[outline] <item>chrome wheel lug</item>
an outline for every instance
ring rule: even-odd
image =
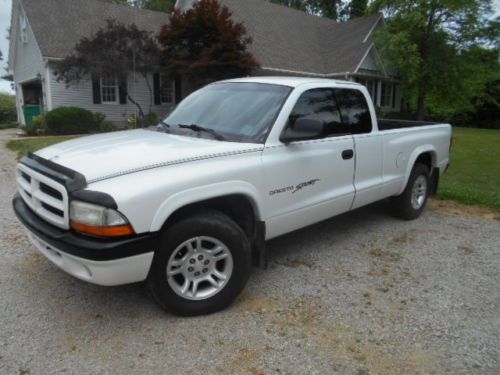
[[[204,265],[207,265],[211,262],[208,260],[209,259],[205,260]]]
[[[203,271],[203,273],[207,273],[208,272],[208,268],[204,268]]]
[[[197,277],[200,276],[200,272],[195,272],[195,276]]]
[[[189,262],[192,264],[196,263],[195,262],[195,259],[192,258],[192,260],[191,258]]]
[[[194,270],[194,268],[193,267],[189,267],[188,270],[189,272],[193,272]]]
[[[202,261],[204,259],[203,255],[199,255],[198,258],[199,261]]]

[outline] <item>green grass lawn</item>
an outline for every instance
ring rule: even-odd
[[[442,199],[451,199],[466,204],[479,204],[500,211],[500,130],[471,129],[467,128],[454,128],[454,138],[450,170],[442,177],[438,197]],[[32,152],[55,143],[74,138],[77,136],[56,136],[51,137],[39,137],[11,140],[6,147],[17,152],[20,157],[30,151]]]
[[[441,181],[438,197],[444,199],[451,199],[466,204],[479,204],[500,211],[500,130],[495,130],[464,128],[453,128],[453,144],[450,168]]]
[[[37,137],[23,138],[11,140],[6,144],[7,148],[13,151],[17,152],[19,158],[28,153],[29,152],[33,152],[56,143],[71,139],[78,137],[79,136],[49,136],[45,137]]]

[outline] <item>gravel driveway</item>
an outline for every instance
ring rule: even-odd
[[[0,136],[0,224],[2,259],[0,263],[0,374],[43,374],[66,373],[105,374],[338,374],[500,374],[500,222],[447,215],[429,208],[419,220],[411,222],[398,221],[388,214],[386,204],[377,204],[327,221],[269,242],[270,268],[266,271],[256,269],[243,295],[231,308],[218,314],[196,318],[177,318],[161,311],[146,294],[141,285],[107,288],[90,285],[68,276],[53,266],[29,244],[11,209],[10,200],[15,191],[14,175],[15,155],[5,150],[3,144],[13,131],[1,131]]]

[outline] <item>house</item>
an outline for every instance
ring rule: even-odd
[[[105,25],[106,19],[113,18],[123,23],[135,23],[138,27],[156,34],[168,20],[168,14],[107,3],[96,0],[13,0],[11,23],[10,50],[8,64],[9,73],[13,74],[16,92],[18,117],[21,124],[29,123],[37,115],[61,106],[76,106],[105,114],[108,120],[124,124],[130,116],[136,113],[137,107],[128,100],[114,76],[90,77],[70,86],[56,80],[57,63],[70,53],[78,41]],[[401,88],[394,76],[382,62],[373,41],[373,32],[384,23],[380,14],[340,23],[262,0],[218,0],[229,8],[235,20],[243,22],[253,40],[250,49],[262,66],[253,75],[293,75],[355,80],[366,85],[376,104],[386,111],[399,111],[401,99]],[[163,117],[184,97],[191,91],[186,79],[173,80],[159,73],[150,75],[145,79],[131,72],[126,83],[127,89],[146,112],[152,111]],[[176,6],[187,10],[197,0],[178,0]]]

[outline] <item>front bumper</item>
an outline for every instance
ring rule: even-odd
[[[52,262],[60,268],[73,276],[85,281],[96,284],[109,286],[126,284],[146,280],[153,258],[154,252],[158,247],[158,238],[156,234],[141,235],[114,240],[87,237],[54,227],[41,219],[26,205],[17,193],[13,200],[13,208],[18,218],[28,230],[28,235],[32,243]]]

